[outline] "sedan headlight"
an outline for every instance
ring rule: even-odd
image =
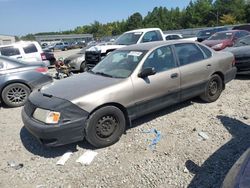
[[[223,47],[223,43],[219,43],[219,44],[213,46],[212,48],[219,49],[217,48],[222,48]]]
[[[39,108],[38,108],[34,111],[33,116],[34,118],[38,120],[47,124],[57,124],[59,122],[60,116],[60,112],[56,112],[52,111]]]

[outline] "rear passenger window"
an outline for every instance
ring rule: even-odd
[[[199,46],[205,54],[206,56],[206,58],[210,58],[212,56],[212,52],[207,48],[201,45],[199,45]]]
[[[20,53],[19,49],[12,46],[8,46],[10,47],[4,47],[0,48],[0,54],[4,56],[9,56],[20,55]]]
[[[181,66],[185,65],[199,61],[203,60],[204,58],[204,56],[202,52],[195,44],[190,43],[187,43],[183,44],[175,44],[176,53],[177,53],[180,65]]]
[[[28,45],[24,47],[23,46],[24,51],[26,54],[31,53],[38,52],[38,51],[35,45],[34,44],[30,44]]]

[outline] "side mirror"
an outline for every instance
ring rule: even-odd
[[[145,78],[151,75],[152,75],[156,74],[156,70],[155,72],[154,68],[150,67],[148,67],[144,69],[138,74],[138,77],[143,78]]]

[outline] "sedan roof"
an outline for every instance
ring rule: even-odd
[[[171,40],[173,41],[162,41],[150,42],[138,44],[130,45],[119,49],[117,49],[122,51],[129,50],[144,51],[148,51],[157,47],[159,47],[165,45],[169,45],[183,43],[195,43],[197,42],[189,41]]]

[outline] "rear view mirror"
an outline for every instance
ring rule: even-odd
[[[138,77],[143,78],[148,77],[148,76],[156,74],[156,70],[155,72],[154,68],[150,67],[148,67],[144,69],[138,74]]]

